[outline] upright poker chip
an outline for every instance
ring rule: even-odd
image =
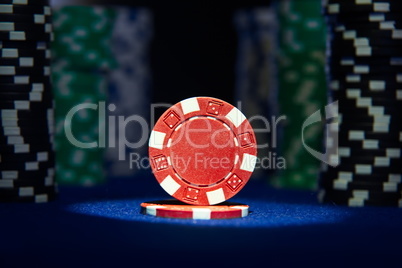
[[[249,206],[246,205],[228,202],[225,202],[219,205],[209,206],[194,206],[187,204],[181,202],[176,200],[167,200],[163,201],[146,202],[141,203],[141,213],[147,215],[166,218],[193,219],[201,220],[220,219],[228,219],[246,217],[248,214]]]
[[[253,129],[244,115],[235,107],[224,101],[209,97],[194,97],[182,101],[169,108],[158,120],[151,133],[149,141],[149,152],[152,169],[156,178],[164,190],[172,196],[186,203],[197,205],[212,205],[224,202],[232,197],[242,189],[249,179],[254,169],[256,161],[256,141]]]

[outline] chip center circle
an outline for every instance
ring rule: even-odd
[[[170,155],[171,165],[180,178],[189,184],[199,186],[211,186],[221,181],[230,173],[234,166],[238,148],[235,135],[228,125],[221,121],[211,117],[205,116],[198,116],[185,121],[178,127],[173,132],[171,136]]]

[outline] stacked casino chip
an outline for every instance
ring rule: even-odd
[[[331,112],[333,116],[338,116],[337,121],[330,122],[327,135],[334,137],[327,144],[338,153],[330,155],[321,175],[319,197],[321,201],[352,206],[384,205],[393,206],[401,206],[401,177],[402,173],[401,164],[402,126],[401,122],[402,82],[402,2],[386,0],[359,1],[339,0],[326,0],[323,6],[329,26],[328,43],[328,79],[330,90],[329,94],[332,101],[338,101],[337,108]]]
[[[109,44],[113,27],[114,11],[108,8],[95,6],[64,6],[53,9],[53,16],[55,39],[52,45],[53,59],[52,77],[55,101],[56,145],[56,173],[60,184],[75,184],[88,186],[100,183],[105,181],[104,164],[104,154],[107,139],[105,129],[107,89],[107,73],[109,69],[114,68],[115,62]]]
[[[111,40],[111,48],[113,55],[117,62],[117,67],[109,72],[108,79],[108,103],[114,105],[115,110],[109,110],[109,116],[116,118],[121,115],[128,120],[130,116],[140,117],[148,122],[150,106],[150,92],[151,76],[149,62],[149,54],[150,42],[153,35],[152,14],[150,10],[144,8],[114,7],[116,14]],[[109,146],[106,153],[107,159],[107,177],[127,177],[132,176],[142,167],[138,165],[130,165],[129,159],[142,159],[146,154],[146,137],[143,137],[142,127],[137,119],[134,119],[126,124],[119,123],[116,127],[117,131],[114,137],[109,136],[109,139],[114,141],[115,147]]]
[[[238,47],[236,69],[236,99],[241,102],[238,105],[244,113],[250,116],[262,116],[270,121],[274,116],[278,115],[277,94],[278,94],[277,79],[276,57],[277,49],[277,21],[273,9],[269,8],[256,8],[252,9],[246,9],[237,11],[234,16],[234,22],[237,30],[238,38]],[[258,156],[263,164],[257,167],[255,173],[260,173],[260,177],[275,170],[273,166],[270,166],[267,160],[273,157],[275,149],[271,142],[274,138],[271,131],[267,131],[264,133],[256,133],[259,144]],[[266,122],[260,118],[256,120],[251,120],[252,127],[259,129],[266,129]]]
[[[46,202],[55,198],[57,193],[54,177],[53,124],[53,109],[52,90],[50,80],[50,43],[52,36],[51,11],[47,0],[2,0],[0,6],[0,110],[1,114],[0,143],[0,202]]]
[[[325,106],[326,100],[325,57],[326,23],[321,13],[321,0],[281,0],[274,3],[278,19],[279,32],[278,81],[279,90],[278,96],[280,116],[286,116],[286,119],[277,119],[282,133],[277,139],[278,143],[278,157],[285,158],[285,164],[277,167],[278,175],[273,180],[273,185],[279,187],[303,189],[316,189],[318,180],[320,162],[307,149],[321,151],[323,131],[322,125],[318,122],[303,128],[303,124],[312,114]]]

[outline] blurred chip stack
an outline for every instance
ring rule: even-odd
[[[276,67],[277,37],[277,22],[274,11],[270,8],[256,8],[252,9],[239,10],[235,13],[234,20],[238,35],[238,51],[236,69],[236,99],[240,102],[238,106],[244,113],[250,117],[250,122],[254,129],[267,130],[266,121],[271,122],[272,116],[278,115],[277,98],[277,72]],[[258,154],[259,159],[269,158],[276,147],[272,142],[272,131],[256,132],[259,149]],[[274,170],[274,166],[268,166],[268,162],[264,160],[264,165],[257,165],[254,174],[261,176],[264,171],[270,171]]]
[[[282,135],[279,137],[278,154],[286,159],[286,167],[272,180],[273,186],[302,189],[316,189],[317,185],[320,162],[306,150],[307,146],[317,151],[322,151],[323,126],[324,122],[313,124],[302,130],[304,121],[311,115],[325,106],[326,100],[325,57],[326,24],[321,12],[321,0],[282,0],[275,3],[275,7],[279,23],[279,55],[278,59],[279,87],[278,95],[280,115],[286,116],[286,120],[281,120]]]
[[[141,8],[117,7],[113,9],[117,12],[112,35],[111,49],[117,62],[117,67],[109,73],[109,80],[108,103],[114,105],[115,110],[109,110],[109,114],[111,118],[124,117],[125,123],[116,119],[116,126],[110,128],[115,130],[114,137],[109,135],[109,139],[114,140],[115,147],[109,146],[107,150],[107,159],[108,177],[128,177],[132,176],[142,167],[137,164],[130,166],[130,158],[139,162],[145,156],[147,156],[146,145],[148,135],[142,135],[148,131],[141,128],[148,126],[142,124],[149,121],[150,97],[151,76],[149,65],[149,46],[153,35],[152,14],[148,9]]]
[[[47,0],[2,0],[0,6],[0,108],[1,116],[0,139],[0,202],[46,202],[54,199],[57,194],[57,188],[54,177],[54,168],[55,160],[53,146],[53,105],[52,90],[50,80],[50,42],[53,37],[51,19],[51,11]]]
[[[53,52],[53,73],[54,93],[56,104],[55,110],[56,132],[56,157],[57,161],[56,172],[60,183],[66,184],[93,185],[105,181],[104,164],[104,154],[106,143],[105,121],[107,92],[107,72],[116,66],[110,47],[110,43],[113,26],[115,12],[111,9],[105,7],[91,6],[63,6],[54,9],[54,25],[55,39],[52,46]]]
[[[337,146],[338,152],[328,158],[329,165],[324,165],[320,181],[319,201],[352,206],[387,205],[392,206],[402,206],[401,189],[401,177],[402,113],[402,2],[387,0],[360,1],[356,0],[325,0],[323,6],[330,30],[328,36],[328,79],[330,90],[330,99],[338,102],[338,107],[330,113],[338,116],[337,121],[332,122],[328,131],[332,135],[338,136],[338,145],[328,141],[333,147]]]

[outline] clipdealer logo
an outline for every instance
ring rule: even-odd
[[[339,143],[338,145],[339,135],[339,123],[336,119],[338,118],[338,101],[326,105],[325,110],[325,121],[332,121],[326,124],[325,143],[324,148],[326,152],[322,153],[308,146],[305,141],[305,129],[309,126],[318,122],[322,121],[321,111],[318,110],[308,117],[303,123],[301,132],[302,138],[302,142],[305,149],[313,156],[322,162],[333,167],[338,166],[340,161],[338,151]]]
[[[107,115],[107,111],[111,113],[116,112],[116,105],[110,104],[106,106],[106,102],[99,102],[98,104],[92,103],[84,103],[74,106],[66,115],[64,122],[64,130],[67,140],[74,146],[81,149],[102,148],[118,148],[118,161],[125,161],[127,157],[126,148],[137,149],[141,148],[147,144],[150,132],[153,127],[155,121],[155,110],[159,108],[168,108],[173,105],[167,103],[151,104],[150,122],[141,116],[135,114],[127,117],[119,115]],[[339,165],[338,153],[338,136],[336,132],[330,130],[336,129],[335,123],[327,124],[325,153],[322,153],[308,146],[305,140],[305,129],[309,126],[322,120],[320,109],[306,119],[301,130],[302,142],[305,149],[312,155],[324,163],[334,166]],[[88,141],[81,141],[75,137],[72,129],[73,119],[78,114],[87,109],[92,110],[98,113],[98,140]],[[266,117],[259,115],[255,115],[248,118],[248,122],[259,121],[266,127],[258,129],[254,129],[255,133],[270,133],[271,140],[257,143],[257,149],[264,149],[268,148],[273,149],[277,148],[277,144],[278,124],[282,121],[286,121],[288,117],[284,116],[275,117],[273,115],[270,121]],[[265,169],[286,169],[286,160],[275,152],[269,152],[268,155],[256,158],[256,169],[260,168]],[[138,153],[132,152],[129,155],[130,168],[149,169],[149,159],[146,157],[141,157]],[[129,124],[136,124],[136,128],[141,134],[139,140],[133,142],[128,140],[126,136],[126,129]],[[325,106],[326,120],[337,117],[337,102]],[[239,102],[237,107],[241,107],[241,102]],[[186,160],[181,160],[184,164]]]

